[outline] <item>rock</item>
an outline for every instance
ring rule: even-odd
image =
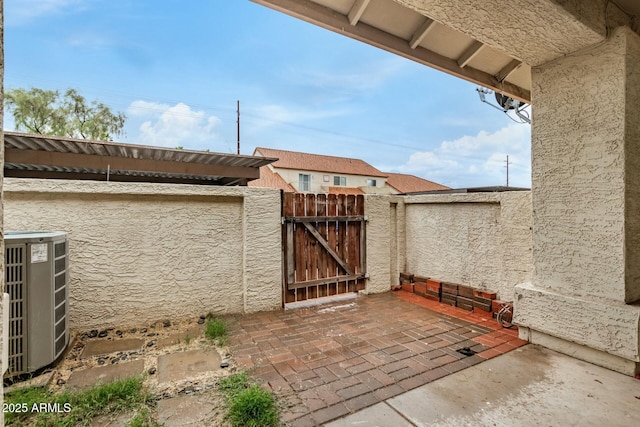
[[[205,323],[205,319],[204,318],[200,318],[197,322],[199,324],[203,324]]]
[[[137,328],[133,328],[129,330],[129,333],[135,333],[137,332]]]
[[[123,332],[119,330],[116,330],[116,335],[121,336],[123,335]]]
[[[102,358],[100,358],[99,360],[98,358],[98,362],[97,360],[98,365],[104,365],[106,362],[106,360]]]
[[[156,336],[159,334],[155,333],[148,333],[147,336],[150,337]]]
[[[206,319],[206,315],[202,315],[199,317],[201,320],[205,320]]]
[[[154,346],[156,342],[154,341],[149,341],[146,346],[149,347],[150,347]]]
[[[124,361],[125,360],[127,360],[128,356],[126,354],[122,354],[124,355],[120,356],[120,359]]]
[[[98,332],[98,338],[102,338],[107,337],[108,333],[106,330],[105,330]]]
[[[193,393],[194,389],[194,387],[192,386],[187,386],[184,391],[185,391],[185,393],[189,394]]]
[[[198,392],[201,391],[202,391],[202,387],[198,386],[196,386],[195,388],[194,386],[194,391]]]
[[[157,371],[155,367],[153,367],[149,369],[148,372],[150,375],[154,375],[156,372]]]
[[[113,364],[115,364],[121,359],[117,358],[113,358],[115,359],[111,359],[110,363]]]
[[[139,331],[144,334],[145,333],[147,332],[147,328],[143,328]]]
[[[210,390],[213,386],[210,384],[206,384],[205,386],[205,390]]]
[[[171,322],[168,320],[164,320],[163,323],[163,327],[169,327],[171,326]]]
[[[57,381],[57,385],[63,385],[67,382],[63,379],[58,379]]]
[[[92,330],[91,330],[88,335],[89,338],[94,338],[98,336],[98,330],[94,330],[96,329]]]
[[[220,365],[221,368],[225,368],[229,367],[229,363],[227,362],[222,362]]]

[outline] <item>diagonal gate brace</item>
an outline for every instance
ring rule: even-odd
[[[338,255],[335,251],[330,248],[328,243],[318,232],[314,227],[305,222],[301,223],[303,224],[308,231],[312,233],[312,234],[324,248],[346,272],[348,276],[349,275],[354,275],[353,271]]]

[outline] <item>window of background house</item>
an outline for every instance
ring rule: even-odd
[[[310,184],[311,176],[308,174],[299,174],[299,186],[298,190],[302,192],[305,191],[310,191]]]
[[[334,186],[346,186],[346,177],[342,176],[334,176]]]
[[[376,183],[376,179],[367,179],[367,186],[369,186],[376,187],[377,181]]]

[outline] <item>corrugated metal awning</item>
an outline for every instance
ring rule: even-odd
[[[276,158],[227,154],[165,148],[113,142],[81,140],[45,135],[38,135],[13,132],[5,132],[5,176],[62,179],[86,179],[99,180],[192,183],[214,185],[246,185],[248,181],[260,178],[259,167],[275,162]]]

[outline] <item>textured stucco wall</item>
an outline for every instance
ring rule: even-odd
[[[640,306],[624,304],[636,296],[639,256],[637,234],[639,230],[638,201],[640,181],[637,114],[639,83],[637,75],[640,53],[639,36],[627,28],[617,28],[606,42],[534,69],[532,76],[535,113],[532,129],[533,237],[534,273],[532,283],[516,287],[515,323],[534,331],[530,335],[533,343],[538,332],[626,359],[632,367],[623,371],[630,373],[637,371],[640,358]],[[613,369],[618,369],[619,363],[600,362],[585,354],[585,359]]]
[[[533,220],[534,231],[533,250],[535,267],[534,284],[539,287],[574,296],[590,296],[624,301],[625,260],[624,255],[624,160],[625,105],[624,84],[624,39],[619,32],[604,45],[582,52],[533,70],[533,91],[536,108],[532,134],[532,154]]]
[[[625,198],[626,202],[625,213],[625,262],[627,270],[625,280],[625,299],[627,303],[640,301],[640,214],[640,154],[640,95],[640,37],[627,30],[620,30],[627,33],[625,38],[627,43],[625,60],[626,68],[626,97],[624,117],[625,121]]]
[[[508,1],[498,0],[393,0],[418,11],[435,20],[470,36],[496,49],[515,57],[530,65],[538,65],[604,40],[606,35],[605,12],[606,0],[512,0]],[[609,5],[608,22],[610,26],[613,18],[620,20],[620,13],[612,10],[613,6]]]
[[[281,199],[279,191],[268,190],[260,193],[250,193],[251,197],[245,197],[243,205],[244,217],[243,223],[244,241],[243,268],[244,308],[245,312],[267,311],[282,308],[282,253],[281,230]]]
[[[366,284],[365,292],[370,293],[376,293],[389,291],[391,286],[391,265],[393,257],[391,253],[392,247],[392,241],[390,220],[392,215],[390,203],[398,198],[393,196],[373,195],[365,195],[365,214],[368,219],[366,226],[366,252],[367,272],[370,276]]]
[[[7,179],[5,189],[5,224],[7,229],[34,229],[61,230],[69,232],[70,274],[70,326],[83,329],[127,325],[166,318],[178,318],[211,312],[224,313],[276,309],[281,306],[280,245],[279,223],[280,199],[278,190],[239,187],[231,188],[180,185]]]
[[[499,298],[512,301],[515,285],[530,280],[532,268],[531,249],[531,192],[507,192],[505,193],[413,196],[405,198],[406,220],[406,270],[412,273],[498,292]]]

